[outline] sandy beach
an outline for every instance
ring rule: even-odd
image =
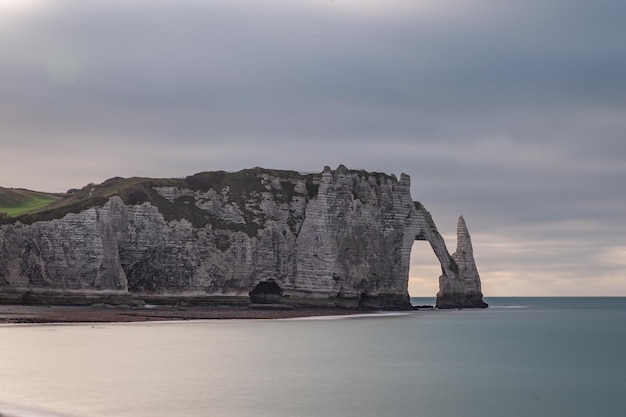
[[[357,309],[303,308],[285,310],[268,307],[243,307],[211,306],[167,307],[163,306],[136,308],[129,308],[97,305],[84,307],[52,306],[0,305],[0,324],[19,323],[62,323],[119,322],[169,321],[176,320],[217,319],[275,319],[322,316],[344,315],[359,314],[364,312]]]

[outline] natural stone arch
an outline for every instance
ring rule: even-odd
[[[422,240],[414,240],[410,253],[409,270],[408,291],[411,299],[415,297],[422,298],[430,298],[435,299],[436,295],[439,290],[438,278],[441,273],[441,266],[428,241]],[[435,305],[433,300],[431,304]]]
[[[470,236],[466,225],[463,216],[459,217],[457,225],[457,249],[453,256],[449,254],[443,238],[438,231],[430,214],[420,203],[415,202],[415,213],[417,228],[415,235],[415,240],[427,240],[440,263],[442,273],[439,279],[439,290],[436,304],[437,308],[483,308],[488,306],[483,302],[482,297],[480,278],[475,264]]]

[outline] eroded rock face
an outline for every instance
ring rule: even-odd
[[[458,275],[460,282],[456,285],[449,285],[452,283],[446,278],[440,279],[440,291],[437,298],[437,308],[484,308],[488,305],[482,300],[481,284],[480,279],[473,255],[473,250],[470,236],[463,216],[460,216],[457,225],[457,248],[452,257],[458,268]]]
[[[300,175],[286,172],[255,169],[246,174],[248,183],[200,187],[194,185],[205,177],[188,177],[187,186],[156,186],[152,188],[164,203],[158,207],[150,202],[128,205],[118,195],[109,198],[106,204],[53,220],[36,222],[29,225],[17,223],[0,226],[0,291],[31,291],[35,290],[127,293],[171,296],[226,295],[246,295],[261,281],[274,281],[288,298],[350,300],[369,308],[410,308],[408,289],[409,258],[414,239],[429,241],[442,266],[439,298],[442,307],[479,307],[482,297],[466,226],[455,255],[451,257],[428,211],[410,197],[410,178],[403,174],[400,179],[385,174],[351,171],[342,166],[334,171],[327,167],[319,174]],[[167,220],[172,207],[180,207],[192,216]]]

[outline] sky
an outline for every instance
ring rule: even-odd
[[[0,186],[60,192],[117,176],[181,177],[203,171],[236,170],[254,167],[315,171],[343,164],[352,169],[411,175],[411,196],[429,209],[451,252],[455,251],[457,217],[462,214],[468,225],[485,296],[626,295],[626,2],[605,0],[297,0],[132,0],[1,0],[0,5]],[[409,289],[414,296],[435,295],[440,268],[426,243],[414,243]]]

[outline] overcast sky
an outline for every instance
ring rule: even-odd
[[[412,196],[430,210],[452,253],[456,246],[456,218],[463,213],[471,234],[485,295],[626,295],[626,2],[617,0],[427,0],[1,0],[0,11],[0,186],[60,192],[116,176],[178,177],[209,170],[236,170],[253,167],[318,171],[328,164],[412,176]],[[434,295],[440,270],[428,246],[416,242],[409,290],[414,295]]]

